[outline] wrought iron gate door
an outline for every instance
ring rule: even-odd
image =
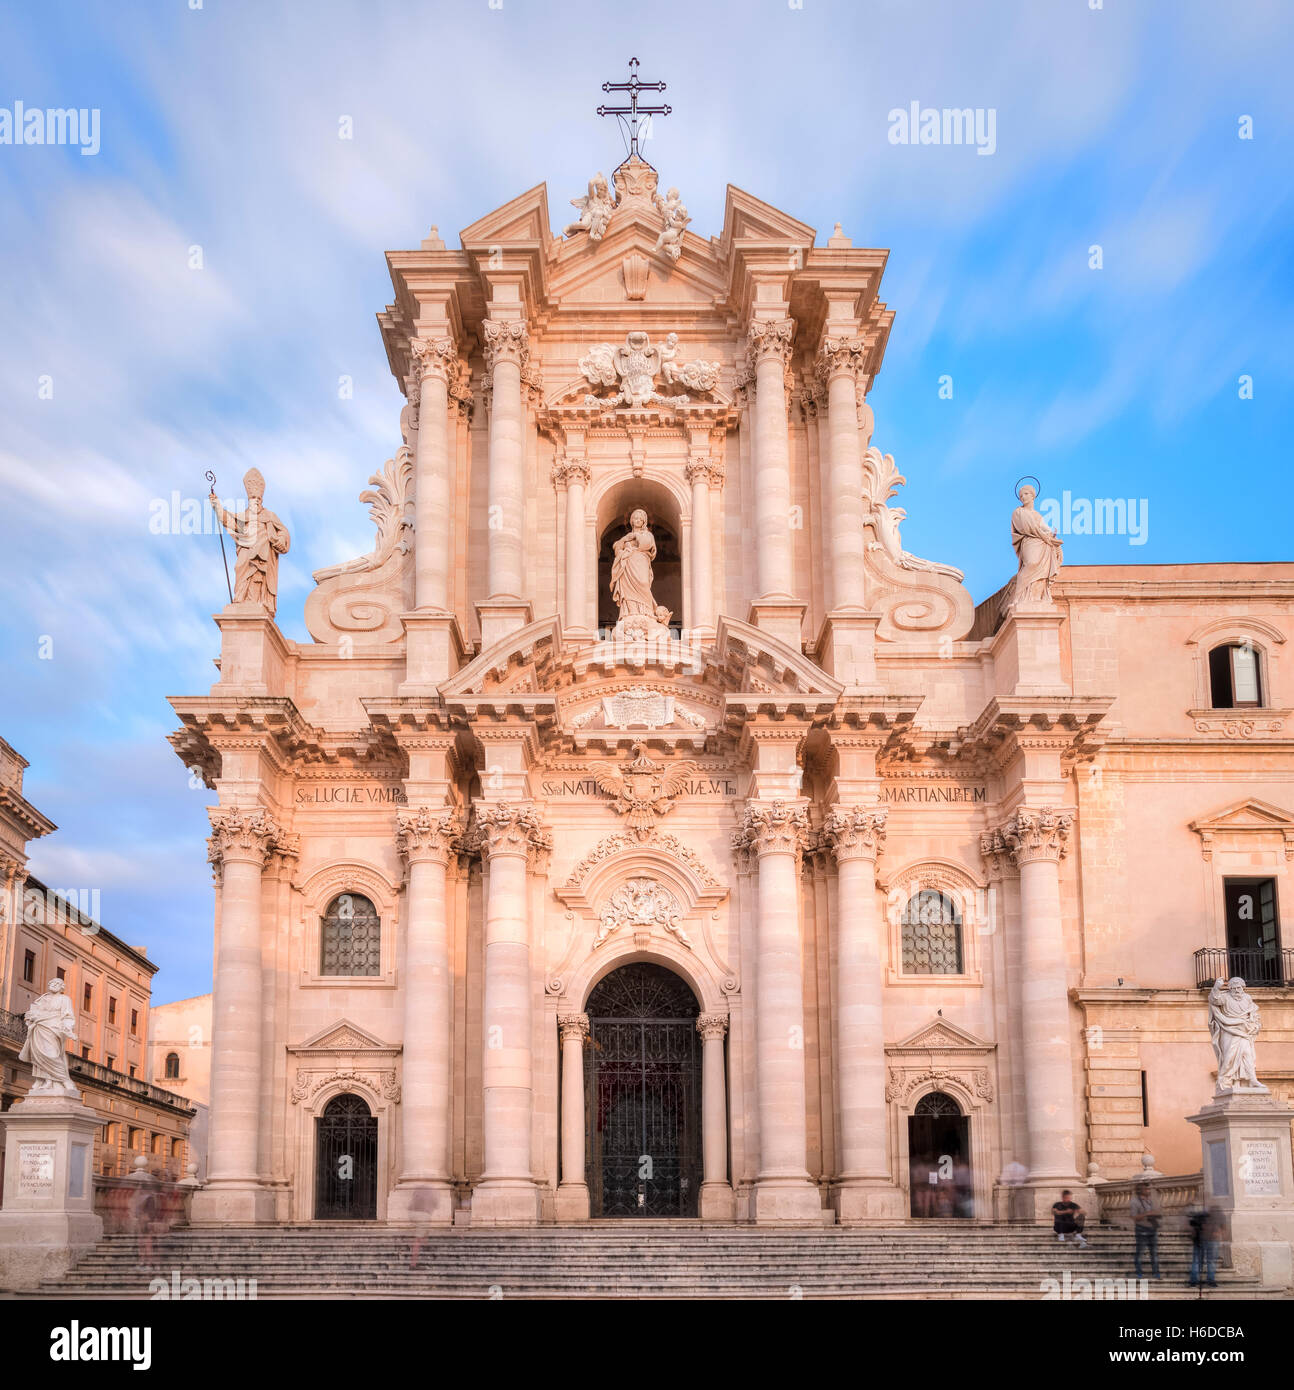
[[[376,1220],[377,1122],[362,1098],[352,1095],[340,1095],[331,1100],[317,1121],[316,1166],[316,1219]]]
[[[604,1217],[695,1217],[701,1174],[700,1115],[700,1051],[696,1025],[699,1005],[683,980],[664,967],[636,963],[613,972],[596,987],[589,1000],[591,1063],[586,1070],[587,1172],[592,1214]]]

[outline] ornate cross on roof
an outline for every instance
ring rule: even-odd
[[[600,116],[614,115],[628,127],[630,138],[628,156],[632,158],[639,155],[638,143],[640,126],[643,120],[657,114],[664,115],[671,114],[671,107],[666,104],[655,106],[639,106],[639,93],[646,91],[665,91],[666,82],[642,82],[636,72],[640,61],[635,57],[629,60],[630,77],[627,82],[620,83],[604,82],[602,88],[603,92],[625,91],[629,93],[630,102],[628,106],[599,106],[596,113]]]

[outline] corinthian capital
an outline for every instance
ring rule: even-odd
[[[690,485],[700,481],[711,487],[721,487],[725,477],[724,463],[710,455],[696,455],[685,466],[685,476]]]
[[[776,360],[785,365],[789,360],[795,325],[790,318],[774,320],[755,320],[751,322],[747,335],[747,358],[752,369],[767,360]]]
[[[500,802],[477,807],[476,824],[483,852],[490,858],[507,855],[522,856],[546,853],[552,849],[552,835],[544,826],[531,805]]]
[[[492,372],[499,362],[512,362],[520,367],[525,365],[529,358],[528,331],[526,323],[520,320],[496,320],[488,319],[483,322],[484,354],[487,371]]]
[[[1049,806],[1037,809],[1021,807],[1000,828],[1002,837],[1010,849],[1016,865],[1020,866],[1039,860],[1059,861],[1065,855],[1073,821],[1072,813],[1052,810]]]
[[[251,862],[262,868],[271,851],[280,840],[295,837],[284,837],[282,830],[264,808],[216,807],[207,808],[213,832],[208,840],[210,864],[217,868],[228,862]]]
[[[409,340],[410,353],[419,383],[434,375],[447,382],[455,372],[457,365],[457,354],[453,339],[449,337],[425,338],[414,337]]]
[[[722,1040],[728,1031],[729,1021],[728,1016],[724,1014],[700,1014],[696,1021],[696,1029],[704,1041]]]
[[[583,1013],[558,1015],[559,1034],[561,1042],[576,1041],[582,1045],[590,1035],[590,1023],[588,1015]]]
[[[552,479],[557,486],[568,486],[572,483],[581,484],[587,487],[591,480],[591,470],[585,459],[562,456],[555,463],[552,470]]]
[[[747,805],[742,824],[734,836],[734,847],[740,850],[752,851],[759,856],[776,853],[799,854],[805,846],[808,833],[808,820],[806,808],[802,805],[775,800],[768,802],[751,801]]]
[[[827,816],[822,826],[823,835],[839,860],[859,858],[875,861],[884,848],[888,806],[869,806],[865,807],[837,806]]]
[[[858,337],[827,337],[823,338],[815,364],[815,372],[820,382],[827,384],[837,376],[849,376],[855,380],[866,379],[865,365],[866,341]]]
[[[463,825],[461,816],[453,808],[437,807],[419,807],[398,810],[397,848],[408,863],[432,861],[447,865],[451,855],[457,852]]]

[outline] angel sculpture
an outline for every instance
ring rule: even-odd
[[[664,225],[653,249],[655,253],[662,253],[673,262],[677,262],[681,254],[684,228],[692,221],[682,202],[677,188],[669,188],[666,198],[657,193],[653,195],[654,205],[664,218]]]
[[[586,196],[570,200],[571,204],[579,210],[579,218],[563,229],[563,236],[571,236],[580,231],[587,231],[590,242],[597,242],[602,239],[615,206],[609,192],[606,176],[599,172],[588,184],[588,191]]]
[[[720,362],[698,359],[688,362],[678,362],[678,333],[670,332],[659,350],[661,361],[661,373],[667,385],[682,385],[687,391],[697,394],[706,394],[713,391],[718,383]]]
[[[608,762],[596,763],[591,770],[598,789],[615,799],[613,810],[625,816],[629,831],[638,841],[650,838],[655,826],[655,817],[669,812],[673,807],[673,799],[698,772],[698,765],[691,760],[660,764],[648,756],[645,745],[640,741],[633,745],[634,759],[624,766]]]

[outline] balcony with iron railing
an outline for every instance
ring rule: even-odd
[[[20,1048],[26,1037],[26,1027],[23,1016],[0,1008],[0,1040],[15,1044]]]
[[[1194,953],[1196,986],[1202,989],[1210,988],[1217,979],[1242,978],[1249,988],[1263,988],[1294,987],[1294,949],[1272,947],[1219,948],[1203,948]]]

